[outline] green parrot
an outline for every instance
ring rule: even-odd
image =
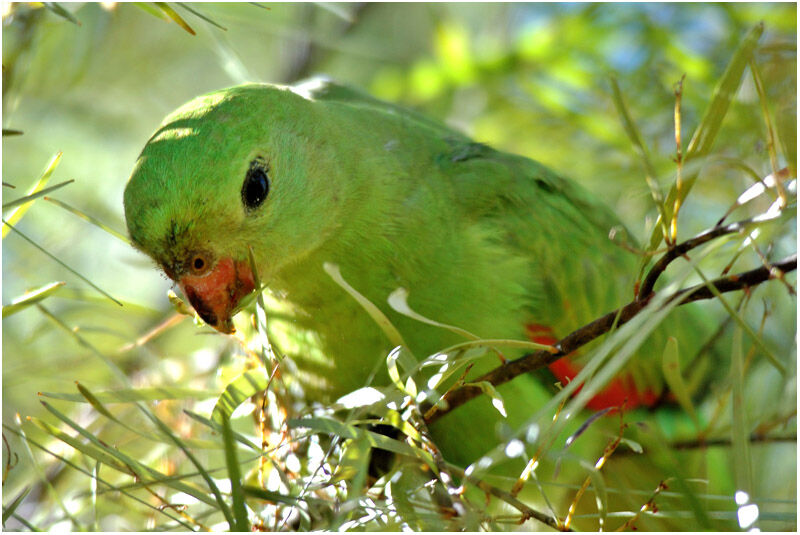
[[[128,230],[135,246],[148,255],[177,283],[201,319],[222,333],[233,332],[232,315],[259,280],[297,312],[298,326],[312,332],[322,360],[301,353],[294,355],[300,380],[309,396],[327,402],[366,385],[390,382],[382,362],[394,346],[371,316],[324,270],[326,265],[337,265],[344,280],[379,309],[398,330],[412,355],[421,359],[465,340],[457,332],[419,321],[390,307],[386,298],[399,287],[407,290],[409,308],[427,318],[462,329],[482,338],[531,340],[548,343],[631,300],[639,258],[610,241],[609,231],[622,226],[618,218],[584,189],[529,158],[497,151],[425,116],[334,83],[317,81],[292,87],[248,83],[197,97],[170,114],[144,147],[125,190],[124,203]],[[501,416],[484,395],[442,417],[431,430],[445,457],[456,463],[471,463],[496,442],[504,426],[516,428],[553,395],[553,383],[573,378],[580,366],[566,358],[551,367],[554,378],[525,374],[500,387],[508,417]],[[662,335],[644,346],[637,360],[588,404],[590,409],[654,404],[664,390],[659,361],[666,337]],[[500,364],[497,355],[489,355],[471,370],[469,379]],[[521,355],[522,350],[503,352],[506,359]],[[257,275],[252,272],[248,249],[252,249]]]

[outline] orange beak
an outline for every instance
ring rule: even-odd
[[[220,259],[212,270],[200,276],[192,275],[186,275],[178,281],[181,289],[197,313],[206,323],[222,333],[230,334],[235,332],[231,318],[232,312],[242,298],[254,290],[255,286],[253,275],[249,265],[246,261],[235,262],[231,257]]]

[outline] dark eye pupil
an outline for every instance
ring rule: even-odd
[[[194,266],[196,270],[201,270],[204,266],[204,260],[198,257],[194,261]]]
[[[263,203],[267,196],[269,191],[269,180],[264,162],[260,160],[254,160],[247,172],[242,189],[242,200],[246,208],[253,209]]]

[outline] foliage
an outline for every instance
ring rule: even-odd
[[[664,316],[653,306],[595,346],[583,392],[572,399],[575,383],[536,410],[522,435],[508,434],[492,454],[465,468],[447,463],[430,440],[425,422],[434,389],[420,374],[423,365],[455,378],[490,345],[476,340],[414,364],[399,349],[386,357],[393,384],[366,388],[330,406],[307,403],[292,379],[291,354],[305,347],[291,310],[267,291],[237,318],[238,338],[222,336],[188,319],[179,297],[164,298],[169,285],[126,241],[121,203],[125,179],[143,144],[165,113],[199,93],[250,80],[290,83],[320,72],[456,125],[479,141],[532,157],[583,183],[615,209],[633,236],[615,236],[622,245],[648,244],[643,274],[670,244],[682,242],[721,221],[774,216],[711,244],[667,271],[659,293],[760,266],[796,252],[796,6],[792,4],[546,4],[126,4],[114,5],[10,4],[3,16],[3,211],[3,346],[4,526],[8,529],[139,530],[192,529],[499,529],[570,525],[582,529],[796,529],[796,306],[794,274],[699,305],[721,326],[715,345],[721,365],[706,385],[703,361],[689,377],[674,372],[675,347],[664,350],[663,371],[683,409],[600,417],[579,409]],[[489,382],[478,387],[502,410],[503,400]],[[487,472],[488,464],[512,466],[505,473]]]

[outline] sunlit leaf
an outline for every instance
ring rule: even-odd
[[[480,340],[478,336],[458,327],[441,323],[423,316],[411,309],[407,302],[408,296],[408,291],[404,288],[398,288],[390,294],[387,301],[391,308],[399,313],[424,323],[446,329],[459,335],[472,340]]]
[[[228,478],[231,484],[232,508],[234,522],[230,525],[231,531],[245,532],[250,531],[250,524],[244,499],[244,493],[242,487],[242,480],[241,471],[238,458],[236,451],[237,446],[233,436],[230,420],[227,416],[222,416],[222,427],[223,431],[222,436],[224,445],[226,466],[228,473]]]
[[[57,167],[63,153],[59,151],[51,160],[37,182],[26,194],[31,195],[40,191],[44,188]],[[32,203],[28,202],[15,208],[8,216],[5,220],[8,224],[3,226],[2,233],[2,238],[5,238],[10,230],[10,227],[16,224],[30,207]]]
[[[701,428],[691,399],[691,395],[684,380],[680,364],[679,353],[677,339],[673,337],[669,337],[662,358],[662,369],[666,383],[669,387],[670,392],[674,394],[678,402],[687,412],[692,418],[699,429]]]
[[[326,262],[323,267],[327,274],[353,298],[359,303],[362,307],[386,334],[393,346],[406,346],[399,332],[385,315],[371,302],[354,288],[345,281],[341,273],[339,266]]]
[[[224,418],[230,418],[236,408],[249,398],[256,394],[265,390],[269,382],[269,377],[266,371],[262,368],[257,368],[246,372],[227,385],[224,392],[219,398],[214,408],[212,415],[212,420],[221,424]]]
[[[175,12],[169,4],[165,2],[155,2],[154,4],[170,19],[180,26],[186,31],[192,35],[196,35],[195,32],[177,12]]]
[[[700,158],[707,155],[713,144],[735,94],[741,82],[744,71],[751,59],[756,46],[764,30],[764,23],[759,23],[747,34],[734,54],[716,87],[710,103],[688,146],[686,154],[687,161],[693,158]]]
[[[502,396],[492,384],[486,381],[480,381],[472,384],[479,387],[483,393],[489,397],[494,408],[505,418],[507,414]]]
[[[366,481],[371,448],[367,436],[365,435],[355,439],[348,440],[344,447],[344,450],[334,472],[331,482],[347,481],[354,495],[359,495],[364,487]]]
[[[758,41],[764,29],[763,23],[759,23],[747,34],[734,54],[716,87],[709,104],[686,150],[684,164],[688,164],[691,160],[699,160],[708,156],[735,94],[741,82],[745,69],[751,58]],[[684,177],[680,193],[674,183],[669,192],[665,205],[666,216],[663,221],[669,221],[672,216],[672,211],[676,201],[681,205],[691,190],[699,173],[693,172]],[[655,250],[663,237],[655,228],[651,236],[648,249]]]
[[[54,282],[30,291],[15,299],[8,305],[2,306],[2,317],[4,318],[14,314],[52,295],[65,285],[65,282]]]
[[[49,197],[45,197],[45,200],[62,208],[76,215],[110,234],[128,245],[132,245],[132,243],[128,237],[122,233],[112,228],[94,217],[89,215],[82,211],[75,208],[60,200]]]
[[[421,460],[435,470],[435,463],[429,453],[382,434],[368,431],[327,418],[305,418],[301,419],[290,419],[287,423],[290,428],[308,429],[317,432],[332,434],[344,439],[359,439],[365,436],[371,446],[403,455],[407,455]]]
[[[2,209],[5,210],[16,207],[34,200],[37,198],[42,197],[62,187],[74,182],[72,179],[41,190],[36,192],[3,204]]]

